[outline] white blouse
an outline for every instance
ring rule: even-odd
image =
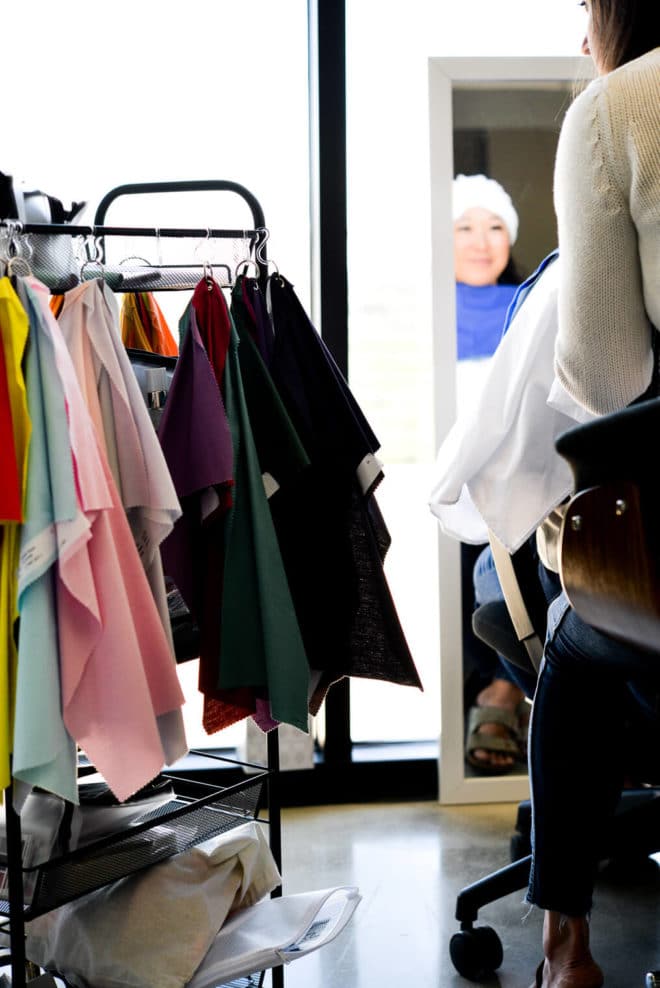
[[[547,266],[518,310],[504,338],[489,363],[484,385],[475,403],[463,410],[440,448],[434,470],[436,480],[430,498],[430,508],[444,532],[467,543],[484,543],[490,529],[511,552],[516,550],[550,512],[572,491],[572,475],[566,462],[555,452],[555,439],[567,429],[592,416],[576,407],[569,395],[562,394],[561,408],[547,400],[554,381],[553,355],[557,329],[557,295],[562,257]]]

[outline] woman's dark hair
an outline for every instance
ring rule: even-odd
[[[598,38],[598,55],[605,71],[609,72],[659,46],[660,42],[660,31],[657,4],[656,0],[592,0],[592,28],[594,36]]]
[[[497,283],[507,285],[520,285],[523,279],[513,258],[510,256],[506,266],[499,277]]]

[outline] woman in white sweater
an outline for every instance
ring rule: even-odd
[[[660,330],[660,150],[660,50],[656,48],[609,71],[594,52],[597,66],[602,72],[572,104],[563,125],[557,152],[554,192],[562,266],[559,293],[559,333],[556,352],[556,371],[561,383],[577,401],[598,415],[621,409],[641,394],[649,384],[652,365],[650,341],[651,323]],[[628,3],[605,3],[593,0],[592,20],[602,7],[629,7]],[[638,0],[653,15],[660,13],[649,0]]]
[[[597,415],[621,409],[644,393],[652,380],[654,334],[660,326],[660,30],[654,0],[587,0],[588,28],[583,51],[591,53],[599,75],[575,101],[565,119],[557,152],[555,187],[560,252],[559,329],[555,352],[556,390],[566,389],[574,400]],[[534,704],[530,750],[535,845],[527,900],[544,909],[544,960],[537,971],[535,984],[544,988],[600,988],[604,975],[590,952],[588,917],[591,907],[599,843],[617,803],[623,780],[623,723],[633,680],[660,695],[657,657],[620,644],[583,623],[561,594],[549,610],[549,637]],[[660,726],[650,718],[648,728],[660,737]]]

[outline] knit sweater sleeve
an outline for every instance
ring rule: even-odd
[[[557,153],[554,190],[561,261],[555,367],[558,379],[577,402],[598,415],[625,407],[648,387],[652,371],[651,326],[645,306],[642,263],[640,255],[638,225],[648,218],[638,199],[639,178],[651,172],[660,175],[657,134],[640,139],[639,124],[647,110],[644,98],[634,104],[635,84],[621,70],[594,81],[574,102],[564,120]]]

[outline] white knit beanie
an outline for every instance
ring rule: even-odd
[[[468,175],[459,174],[453,181],[453,217],[454,223],[467,210],[474,207],[481,207],[500,217],[507,228],[511,246],[515,243],[518,231],[518,216],[510,197],[504,189],[496,180],[488,178],[484,174]]]

